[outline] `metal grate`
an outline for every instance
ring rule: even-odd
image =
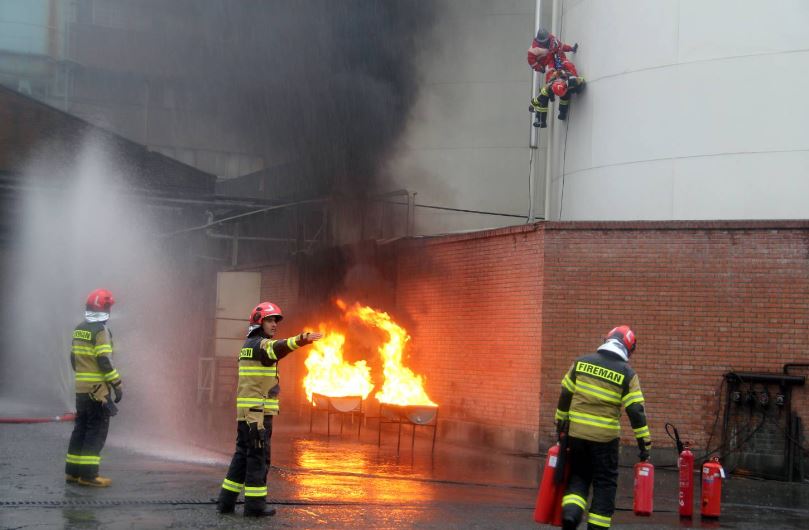
[[[110,506],[133,505],[202,505],[215,504],[217,500],[211,499],[206,500],[198,499],[179,499],[175,500],[153,499],[62,499],[58,500],[20,500],[0,501],[0,507],[48,506],[58,507],[65,506]]]

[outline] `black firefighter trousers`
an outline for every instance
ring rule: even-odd
[[[245,501],[245,513],[256,513],[264,511],[266,504],[267,488],[266,483],[268,471],[269,435],[272,431],[272,416],[264,416],[264,448],[255,448],[249,434],[249,427],[246,421],[237,421],[237,432],[236,449],[232,458],[226,477],[223,481],[218,500],[219,509],[223,512],[232,512],[240,492],[244,489]]]
[[[65,474],[89,480],[98,476],[100,461],[100,453],[106,441],[109,425],[109,415],[101,402],[93,400],[90,395],[86,394],[76,394],[76,415],[74,428],[69,443],[66,459]]]
[[[593,489],[592,500],[589,511],[588,530],[602,530],[611,526],[611,518],[615,509],[615,498],[617,489],[619,442],[617,438],[609,442],[595,442],[570,436],[569,443],[571,468],[568,485],[562,502],[563,512],[563,530],[575,529],[581,521],[587,504],[587,499],[591,483]]]

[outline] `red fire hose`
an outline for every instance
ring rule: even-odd
[[[71,421],[75,421],[75,413],[71,412],[68,412],[60,416],[32,418],[18,417],[0,417],[0,424],[22,424],[45,423],[50,422]]]

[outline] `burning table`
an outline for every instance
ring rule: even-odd
[[[340,415],[340,435],[342,435],[344,422],[346,416],[350,416],[352,423],[356,414],[359,416],[358,427],[358,439],[359,437],[364,416],[363,407],[363,396],[328,396],[316,393],[312,393],[312,406],[310,409],[310,423],[309,432],[312,433],[313,423],[313,419],[315,412],[325,412],[327,417],[327,435],[330,436],[330,419],[332,415]]]
[[[403,423],[412,425],[411,446],[411,453],[414,449],[416,426],[423,426],[433,429],[432,441],[431,454],[434,453],[438,420],[438,405],[398,405],[394,404],[380,403],[380,413],[378,429],[378,446],[381,446],[381,432],[383,423],[398,425],[397,455],[400,451],[402,427]]]
[[[438,405],[429,398],[424,387],[424,378],[403,365],[404,352],[410,337],[405,329],[397,323],[385,312],[357,304],[350,307],[338,300],[337,305],[344,313],[345,317],[358,320],[367,325],[383,331],[388,339],[378,347],[384,378],[382,388],[374,396],[380,403],[378,445],[381,445],[381,431],[383,422],[398,424],[399,438],[396,452],[400,450],[402,424],[412,424],[411,449],[414,445],[416,427],[422,425],[433,429],[432,447],[434,451],[438,419]],[[313,344],[311,352],[305,362],[308,372],[304,380],[304,386],[312,408],[310,414],[310,433],[312,429],[313,416],[316,411],[327,412],[328,431],[330,435],[330,417],[334,414],[341,414],[341,433],[345,415],[365,417],[361,404],[374,387],[371,380],[370,369],[363,359],[352,364],[343,360],[344,334],[321,323],[319,329],[324,338]]]
[[[345,335],[321,325],[319,329],[324,336],[322,340],[315,342],[310,353],[305,362],[308,372],[303,382],[310,405],[310,433],[312,431],[314,412],[326,412],[327,420],[327,433],[330,437],[330,417],[336,414],[341,417],[340,434],[342,434],[345,415],[351,416],[352,423],[356,415],[360,417],[358,432],[359,437],[363,416],[363,401],[373,388],[370,377],[370,369],[363,360],[352,364],[344,361],[342,348],[345,341]]]

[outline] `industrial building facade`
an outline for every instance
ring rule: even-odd
[[[426,376],[427,391],[442,407],[438,438],[516,452],[536,453],[545,449],[554,438],[553,418],[562,377],[575,357],[593,351],[609,328],[628,323],[637,333],[639,345],[631,361],[640,376],[655,446],[672,447],[663,425],[671,423],[700,449],[716,449],[739,466],[783,478],[791,453],[796,474],[805,441],[801,429],[789,426],[809,415],[809,391],[792,380],[803,380],[809,364],[809,223],[802,221],[664,222],[544,223],[451,236],[405,240],[376,252],[377,273],[388,280],[386,294],[377,297],[386,309],[412,323],[408,363]],[[316,303],[310,296],[301,296],[308,278],[305,265],[287,263],[261,268],[261,297],[278,301],[291,316],[293,329]],[[305,374],[302,355],[281,362],[282,379],[293,382],[285,386],[281,422],[306,413],[305,397],[295,383]],[[233,381],[227,376],[236,360],[221,359],[216,401],[230,404]],[[740,385],[726,379],[728,374],[776,374],[775,382],[742,379]],[[632,432],[623,418],[624,441],[632,442]]]

